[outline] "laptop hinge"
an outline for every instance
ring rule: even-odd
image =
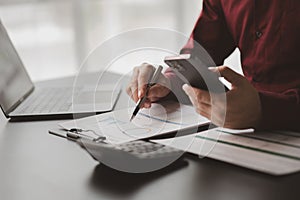
[[[5,113],[6,117],[9,118],[9,114],[15,110],[30,94],[34,91],[34,86],[22,97],[12,106],[7,110],[7,113]]]

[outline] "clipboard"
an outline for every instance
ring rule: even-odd
[[[83,139],[92,141],[97,143],[99,142],[103,142],[107,139],[106,138],[105,136],[99,136],[94,133],[93,132],[92,130],[88,130],[78,129],[74,128],[69,130],[61,128],[56,128],[58,129],[52,129],[48,131],[48,133],[59,137],[65,138],[69,140],[75,141],[75,142],[79,140],[77,139]],[[87,133],[91,133],[95,136],[94,137],[89,134]]]

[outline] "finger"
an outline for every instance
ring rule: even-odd
[[[138,95],[138,91],[137,87],[131,87],[131,98],[136,102],[139,100]]]
[[[211,106],[207,104],[200,104],[200,105],[197,109],[196,111],[201,115],[209,119],[211,119]]]
[[[217,67],[217,69],[221,76],[225,78],[228,81],[234,85],[236,85],[237,86],[242,84],[243,83],[244,83],[245,78],[241,75],[237,73],[228,67],[224,66],[220,66],[222,67]]]
[[[138,78],[138,94],[139,98],[141,98],[145,95],[146,91],[146,88],[150,77],[153,73],[155,69],[152,65],[147,64],[143,64],[140,68]]]
[[[194,106],[195,108],[197,105],[197,96],[191,87],[186,84],[184,84],[182,88],[187,95]]]
[[[132,77],[131,81],[132,80],[137,80],[139,72],[139,67],[134,67]]]
[[[202,102],[200,103],[211,104],[211,98],[209,92],[202,90],[196,89],[194,88],[194,90],[196,90],[197,94],[197,98]]]
[[[126,93],[127,93],[129,97],[130,95],[130,99],[131,98],[136,102],[138,100],[137,91],[137,86],[129,85],[126,89]]]
[[[142,106],[142,108],[151,108],[151,101],[148,99],[147,99]]]
[[[150,88],[149,93],[148,91],[148,96],[146,97],[151,98],[160,98],[164,97],[166,93],[165,90],[168,89],[159,84],[156,85]]]
[[[131,91],[131,85],[128,85],[126,89],[126,93],[131,97],[132,96]]]
[[[139,72],[139,68],[137,67],[136,66],[133,70],[133,72],[132,76],[131,81],[127,89],[127,92],[130,97],[136,102],[138,98],[138,90],[137,92],[138,84],[138,80],[137,82]]]
[[[218,74],[219,73],[218,68],[219,67],[208,67],[208,68],[210,71]]]
[[[187,95],[192,97],[195,103],[196,102],[210,104],[211,104],[211,100],[210,95],[208,91],[201,90],[196,88],[194,88],[185,84],[183,87],[183,89],[186,93]]]

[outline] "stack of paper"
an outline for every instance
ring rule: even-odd
[[[277,175],[281,175],[288,174],[300,171],[300,133],[275,132],[256,132],[254,133],[250,131],[239,134],[241,132],[234,132],[224,129],[217,128],[208,131],[197,133],[192,135],[162,140],[155,140],[154,142],[166,145],[189,152],[196,154],[202,157],[207,157],[223,161],[248,168],[270,174]]]

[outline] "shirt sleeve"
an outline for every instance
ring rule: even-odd
[[[223,65],[224,61],[235,49],[236,45],[230,32],[227,26],[222,7],[219,0],[203,0],[203,9],[191,35],[189,40],[186,44],[181,51],[181,53],[196,53],[198,46],[203,47],[208,53],[214,61],[217,66]]]
[[[300,88],[296,89],[292,89],[280,94],[267,92],[259,92],[261,102],[262,110],[262,119],[260,128],[263,129],[291,130],[296,131],[300,131]]]
[[[227,27],[221,4],[220,4],[219,0],[203,0],[203,8],[199,18],[186,45],[182,49],[180,52],[182,54],[197,54],[197,48],[199,47],[204,48],[211,57],[217,66],[223,65],[224,61],[234,50],[236,46],[234,41]],[[171,82],[171,89],[177,98],[184,102],[188,102],[189,101],[185,94],[181,88],[183,82],[174,74],[170,68],[168,68],[165,73],[165,76],[169,78]],[[200,53],[203,50],[199,50]]]

